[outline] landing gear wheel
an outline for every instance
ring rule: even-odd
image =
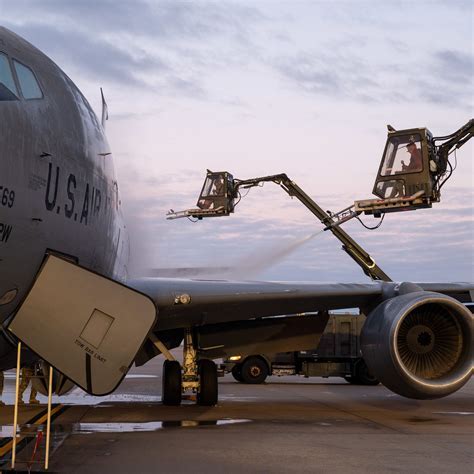
[[[174,361],[166,360],[163,365],[162,384],[162,403],[165,405],[175,406],[180,405],[182,398],[182,388],[181,390],[182,378],[181,367],[179,361]]]
[[[198,361],[198,370],[200,385],[197,397],[197,401],[198,405],[207,406],[213,406],[217,404],[218,400],[218,389],[217,366],[212,360],[206,359],[202,359]]]
[[[259,384],[263,383],[269,374],[268,367],[265,361],[257,357],[250,357],[242,364],[241,369],[241,377],[243,382],[249,384]]]
[[[356,374],[357,383],[364,385],[374,386],[380,384],[377,378],[371,374],[364,360],[361,359],[358,363],[356,369]]]
[[[242,383],[243,381],[242,375],[241,372],[242,371],[241,364],[236,364],[232,369],[231,371],[232,375],[236,381]]]

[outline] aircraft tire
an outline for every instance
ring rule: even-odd
[[[206,359],[202,359],[198,361],[198,370],[200,381],[200,385],[197,397],[197,404],[203,406],[213,406],[217,404],[218,400],[218,385],[217,366],[212,360]]]
[[[241,369],[241,364],[236,364],[232,369],[231,371],[232,375],[236,381],[242,383],[243,381],[243,379],[241,373],[242,367]]]
[[[244,383],[251,384],[260,384],[264,382],[267,377],[269,373],[267,364],[264,360],[258,357],[248,357],[244,362],[241,367],[241,377]]]
[[[374,386],[380,384],[377,378],[371,374],[364,360],[362,359],[357,363],[356,372],[356,377],[357,383],[363,385]]]
[[[170,406],[177,406],[181,404],[182,396],[182,376],[180,363],[177,361],[166,360],[163,365],[162,384],[162,404]]]

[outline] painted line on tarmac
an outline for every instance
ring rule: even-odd
[[[10,455],[13,447],[13,437],[8,437],[0,440],[0,466],[2,466],[8,462],[12,457],[6,455]],[[46,422],[48,416],[46,408],[34,416],[23,425],[40,425]],[[24,449],[27,445],[36,438],[33,436],[22,436],[20,435],[17,440],[17,448],[16,446],[17,453]],[[52,407],[51,416],[51,423],[59,416],[65,412],[70,407],[60,404]]]

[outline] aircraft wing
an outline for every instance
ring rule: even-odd
[[[370,308],[377,304],[383,295],[391,294],[396,295],[399,283],[376,282],[363,284],[348,283],[268,282],[172,279],[160,278],[144,278],[129,281],[128,285],[150,297],[154,302],[158,311],[156,330],[161,331],[179,328],[221,323],[262,317],[356,307],[361,308]],[[472,291],[474,287],[472,283],[447,284],[437,283],[420,283],[421,288],[428,291],[435,291],[450,295],[463,302],[472,301]]]

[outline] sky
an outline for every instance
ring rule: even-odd
[[[360,270],[340,248],[340,243],[326,231],[300,245],[295,244],[323,228],[303,206],[272,183],[250,191],[232,216],[198,222],[164,220],[167,210],[194,207],[206,170],[227,170],[240,179],[285,172],[325,209],[340,210],[358,199],[369,198],[386,139],[386,124],[396,128],[427,127],[437,136],[450,134],[473,117],[473,41],[474,9],[472,1],[299,1],[207,2],[95,0],[0,1],[0,23],[24,37],[52,58],[77,84],[100,116],[100,86],[104,89],[109,111],[107,133],[114,156],[126,221],[131,234],[132,274],[141,275],[153,268],[207,266],[231,267],[228,278],[327,281],[368,281]],[[392,279],[400,281],[474,281],[473,142],[457,152],[457,170],[444,188],[441,202],[426,210],[388,215],[379,229],[370,232],[354,220],[344,226]],[[363,219],[371,227],[379,222],[369,216]]]

